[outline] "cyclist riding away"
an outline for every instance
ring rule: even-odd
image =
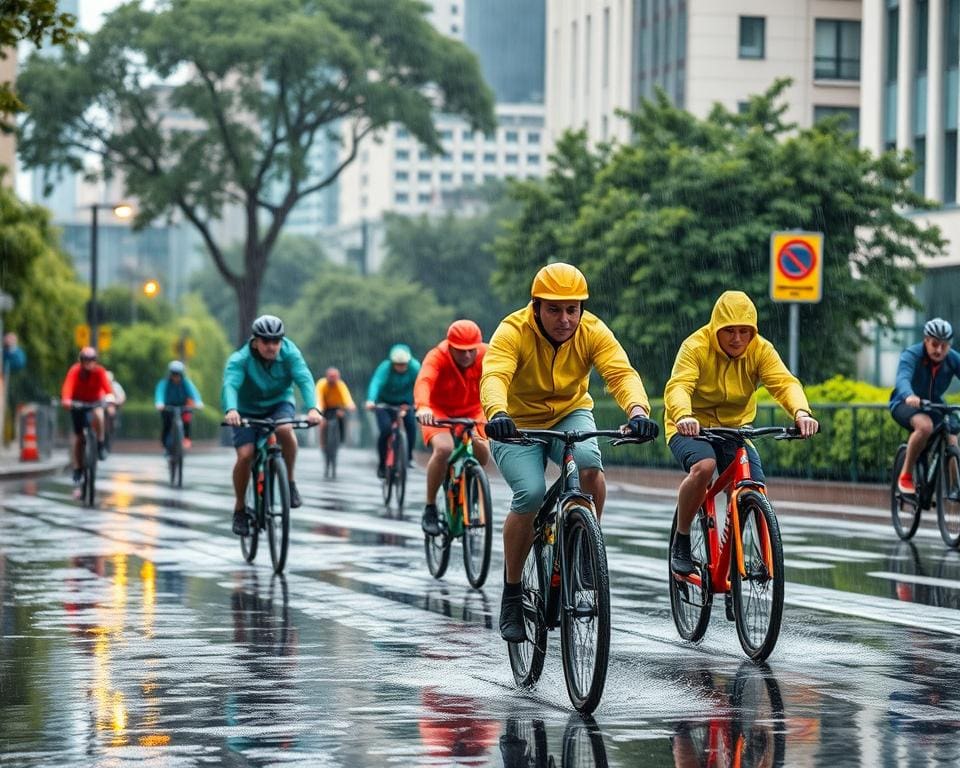
[[[338,421],[340,442],[344,442],[346,436],[345,417],[347,411],[356,412],[356,406],[347,386],[341,377],[339,369],[335,367],[327,367],[324,378],[319,380],[316,385],[316,396],[318,407],[325,418],[336,417]],[[325,439],[326,431],[322,429],[320,435],[321,449],[326,449]]]
[[[168,443],[173,423],[173,413],[165,408],[169,406],[186,407],[197,409],[204,407],[200,394],[193,382],[186,376],[184,362],[177,360],[169,362],[167,376],[159,380],[155,388],[155,406],[160,413],[162,422],[161,442],[165,450],[169,449]],[[190,449],[192,444],[191,437],[191,428],[192,414],[188,412],[181,412],[183,427],[183,449]]]
[[[81,402],[98,402],[113,398],[113,390],[107,372],[97,361],[97,351],[92,347],[88,346],[81,349],[78,362],[73,364],[67,372],[61,391],[61,402],[64,408],[71,408],[74,400]],[[71,437],[71,451],[75,492],[79,492],[79,487],[82,477],[82,465],[83,459],[80,439],[83,434],[88,418],[92,424],[97,441],[97,447],[100,460],[106,460],[107,454],[104,439],[104,408],[100,406],[89,410],[77,409],[71,411],[73,430]]]
[[[322,416],[316,405],[313,377],[298,347],[285,336],[284,323],[273,315],[262,315],[252,323],[252,335],[248,342],[229,357],[225,367],[221,397],[225,422],[233,426],[237,460],[233,470],[235,497],[233,533],[243,536],[250,534],[244,500],[252,464],[257,433],[255,428],[241,426],[242,418],[286,419],[295,417],[295,403],[293,385],[297,385],[307,411],[306,418],[313,426],[322,423]],[[295,509],[302,504],[294,479],[294,465],[297,453],[296,437],[290,424],[277,427],[276,433],[289,474],[290,506]]]
[[[378,402],[401,408],[409,446],[412,452],[415,437],[416,421],[412,407],[414,402],[413,391],[416,378],[420,370],[420,362],[413,357],[410,348],[405,344],[395,344],[391,348],[387,359],[380,363],[374,373],[368,387],[365,408],[375,411],[379,433],[378,442],[378,453],[379,461],[377,474],[380,479],[385,475],[386,448],[393,417],[389,410],[375,407]],[[408,462],[412,466],[412,458]]]
[[[488,419],[486,437],[496,440],[517,436],[517,428],[591,431],[596,429],[592,412],[593,401],[588,391],[591,368],[596,368],[627,415],[632,433],[646,438],[658,435],[658,426],[648,418],[649,402],[639,375],[615,336],[599,318],[583,309],[589,294],[586,279],[578,269],[566,263],[553,263],[541,269],[533,279],[530,304],[503,319],[492,338],[484,360],[480,389],[481,402]],[[548,455],[556,464],[562,461],[562,443],[554,440],[550,446],[493,443],[492,450],[498,467],[514,494],[504,526],[505,582],[500,617],[500,635],[511,644],[525,641],[521,579],[523,566],[533,541],[533,519],[546,493],[544,466]],[[598,517],[602,514],[605,497],[605,484],[599,446],[594,438],[574,445],[581,487],[593,497]]]
[[[960,353],[951,349],[953,330],[950,323],[940,318],[933,318],[924,325],[922,342],[906,348],[901,354],[897,370],[895,387],[890,398],[889,407],[895,421],[910,432],[903,467],[897,482],[900,492],[906,494],[916,494],[913,472],[918,457],[924,449],[934,429],[945,418],[943,413],[921,411],[921,398],[937,403],[943,403],[943,395],[954,377],[960,378]],[[956,445],[960,426],[951,418],[950,431],[950,443]]]
[[[479,385],[483,360],[487,345],[483,343],[481,330],[475,322],[462,318],[449,326],[446,339],[427,353],[415,383],[414,394],[416,417],[422,426],[424,442],[433,450],[426,469],[426,503],[422,521],[423,532],[434,536],[440,533],[436,496],[446,472],[447,462],[454,449],[453,439],[447,427],[436,427],[435,419],[468,418],[483,422],[483,410],[480,402]],[[486,465],[489,457],[489,449],[487,441],[478,436],[473,443],[474,453],[481,465]]]
[[[690,548],[690,527],[716,470],[722,472],[733,458],[737,446],[718,446],[696,439],[701,427],[742,427],[750,424],[756,416],[756,388],[762,384],[794,420],[804,438],[817,433],[818,423],[813,417],[801,384],[790,372],[771,343],[758,334],[756,307],[746,293],[726,290],[719,298],[713,309],[710,322],[686,338],[679,349],[664,395],[666,438],[671,451],[687,474],[678,491],[677,534],[671,557],[671,567],[676,574],[686,575],[694,571]],[[760,483],[764,477],[759,455],[753,445],[747,444],[752,477]]]

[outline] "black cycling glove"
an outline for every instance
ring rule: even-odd
[[[629,425],[634,436],[642,438],[648,438],[655,439],[659,434],[659,425],[654,421],[644,416],[637,415],[629,419]]]
[[[485,425],[485,432],[488,437],[495,440],[500,440],[517,437],[519,436],[515,423],[506,412],[499,412]]]

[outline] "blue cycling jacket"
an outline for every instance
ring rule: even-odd
[[[313,377],[298,347],[289,339],[283,338],[277,359],[269,363],[255,353],[249,342],[230,356],[225,367],[221,397],[221,404],[224,412],[234,409],[244,416],[257,416],[269,413],[281,402],[288,402],[295,405],[293,385],[297,385],[306,409],[316,408],[316,398]]]
[[[932,402],[942,403],[944,394],[954,377],[960,378],[960,353],[951,349],[942,363],[936,364],[925,354],[923,342],[907,347],[902,353],[898,365],[895,386],[890,398],[889,407],[892,411],[908,397],[914,395]]]
[[[184,406],[189,398],[196,407],[202,407],[203,403],[199,392],[191,380],[184,375],[178,385],[169,375],[159,380],[155,389],[155,403],[158,407],[162,405],[171,406]]]

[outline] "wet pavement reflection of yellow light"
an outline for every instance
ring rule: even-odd
[[[107,498],[106,503],[109,508],[116,512],[124,512],[130,508],[135,497],[135,485],[133,477],[130,473],[117,473],[111,478],[114,487],[111,495]]]

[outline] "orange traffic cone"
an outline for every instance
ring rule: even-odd
[[[24,414],[24,425],[21,443],[21,461],[39,461],[40,458],[38,448],[36,428],[36,411],[30,410]]]

